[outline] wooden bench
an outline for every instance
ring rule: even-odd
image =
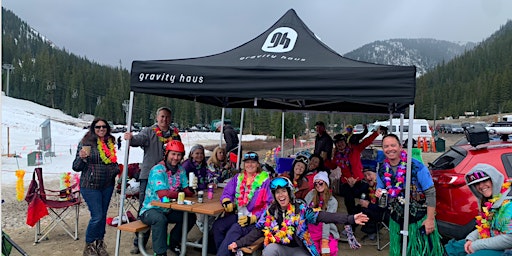
[[[143,238],[144,233],[150,229],[150,227],[139,220],[131,222],[118,226],[118,230],[135,233],[139,232],[138,233],[138,238],[139,244],[138,242],[139,249],[142,255],[146,256],[150,256],[153,254],[148,254],[146,251],[142,241],[144,241],[144,236]]]
[[[253,255],[251,256],[261,255],[261,250],[260,250],[263,246],[264,239],[265,238],[261,237],[252,244],[248,246],[244,247],[241,248],[241,250],[244,254],[245,255]]]

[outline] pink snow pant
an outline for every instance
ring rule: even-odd
[[[315,225],[313,224],[308,224],[308,230],[310,233],[312,240],[313,240],[318,251],[321,255],[322,232],[322,229],[323,223],[319,223]],[[329,239],[330,255],[332,256],[336,256],[338,252],[338,240],[334,238],[332,234],[329,235]]]

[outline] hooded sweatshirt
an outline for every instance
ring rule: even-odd
[[[471,246],[474,251],[485,249],[498,250],[503,250],[512,247],[512,204],[508,202],[512,197],[509,188],[509,191],[503,195],[505,200],[499,200],[491,207],[496,211],[491,222],[491,237],[482,239],[476,229],[466,236],[466,240],[471,240],[472,244]],[[501,194],[501,188],[504,182],[504,176],[493,166],[486,164],[477,164],[466,174],[466,178],[476,172],[484,172],[489,176],[492,182],[493,197]],[[479,210],[482,206],[481,203],[483,196],[476,188],[477,183],[469,185],[470,190],[478,198]]]

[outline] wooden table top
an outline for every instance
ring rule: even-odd
[[[225,211],[220,201],[220,197],[222,194],[222,189],[218,188],[215,190],[213,199],[207,199],[207,193],[204,194],[203,203],[197,203],[197,196],[191,197],[186,197],[185,200],[191,201],[193,204],[177,204],[177,202],[168,202],[166,203],[158,201],[152,201],[151,203],[152,205],[164,208],[169,208],[174,210],[191,212],[209,215],[217,215]]]

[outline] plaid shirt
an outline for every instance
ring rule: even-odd
[[[83,146],[81,141],[78,146],[75,159],[72,166],[73,170],[77,172],[81,172],[80,183],[80,187],[92,189],[102,189],[110,186],[114,186],[115,182],[115,177],[119,172],[119,168],[117,163],[105,164],[100,157],[100,155],[96,145],[91,145],[91,152],[89,157],[85,159],[79,158],[79,153]]]

